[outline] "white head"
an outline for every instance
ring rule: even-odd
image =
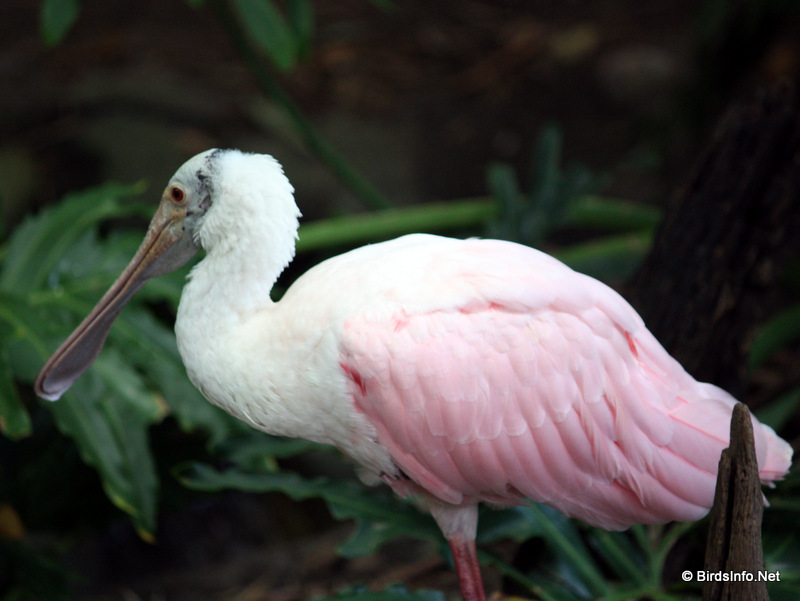
[[[278,162],[268,155],[247,154],[236,150],[212,149],[196,155],[178,169],[163,192],[160,204],[136,254],[123,272],[87,317],[50,358],[37,377],[34,388],[39,396],[53,400],[59,398],[89,366],[100,352],[114,319],[122,308],[147,280],[181,267],[202,246],[211,257],[241,250],[246,253],[259,249],[269,253],[271,261],[279,273],[292,259],[300,214],[293,197],[293,189]]]
[[[281,165],[272,156],[246,153],[235,150],[212,149],[197,155],[180,167],[170,181],[162,199],[174,197],[176,190],[184,195],[187,212],[185,219],[186,230],[197,244],[209,252],[226,252],[244,242],[243,237],[254,232],[267,239],[288,238],[293,241],[296,237],[300,213],[294,201],[293,188],[283,172]]]

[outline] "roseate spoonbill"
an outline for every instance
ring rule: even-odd
[[[179,349],[190,379],[206,398],[256,428],[278,435],[303,438],[334,446],[385,481],[398,495],[419,497],[426,504],[451,546],[465,600],[485,599],[474,546],[479,502],[510,506],[531,499],[551,505],[566,514],[607,529],[624,529],[633,524],[699,519],[712,505],[718,461],[727,439],[734,398],[715,386],[695,381],[656,341],[635,311],[612,289],[531,248],[503,241],[412,235],[355,250],[321,263],[297,280],[278,303],[269,298],[273,283],[293,257],[300,214],[281,166],[270,156],[211,149],[187,161],[170,180],[138,253],[102,299],[44,366],[35,383],[37,395],[53,401],[61,396],[97,356],[117,313],[146,280],[179,267],[202,246],[207,256],[193,268],[182,294],[175,327]],[[753,420],[760,476],[765,484],[784,476],[790,464],[792,449],[768,427]]]

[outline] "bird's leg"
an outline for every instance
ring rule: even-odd
[[[461,590],[464,601],[485,601],[485,595],[478,561],[475,541],[477,528],[478,511],[477,504],[453,505],[429,498],[428,505],[431,513],[442,531],[450,546],[458,576]]]
[[[485,593],[483,587],[479,564],[477,558],[475,538],[464,538],[456,535],[448,540],[453,557],[456,570],[458,575],[461,592],[464,601],[485,601]]]

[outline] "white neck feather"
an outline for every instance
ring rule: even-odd
[[[206,256],[191,272],[190,281],[184,289],[182,303],[187,300],[190,306],[200,303],[217,314],[217,320],[232,312],[239,316],[270,304],[269,292],[280,274],[293,258],[300,214],[293,197],[293,189],[277,161],[270,156],[245,154],[238,151],[225,151],[217,160],[211,183],[212,193],[212,204],[195,234],[197,241],[206,251]]]

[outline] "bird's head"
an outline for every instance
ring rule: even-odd
[[[197,155],[182,165],[171,178],[162,195],[160,203],[141,244],[132,260],[91,312],[50,358],[40,372],[35,382],[37,396],[50,400],[57,400],[91,364],[99,353],[115,318],[123,307],[148,279],[173,271],[186,263],[201,246],[209,253],[226,246],[236,244],[245,228],[258,231],[264,226],[266,234],[291,231],[292,241],[297,229],[298,212],[292,194],[292,188],[276,160],[266,155],[247,154],[234,150],[212,149]]]

